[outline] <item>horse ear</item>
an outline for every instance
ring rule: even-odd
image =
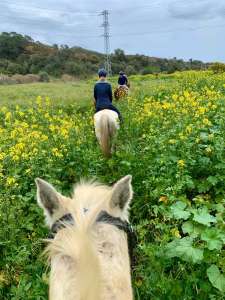
[[[132,179],[132,177],[131,175],[127,175],[114,184],[112,191],[112,195],[110,204],[112,208],[118,208],[122,210],[124,210],[129,204],[133,196],[133,191],[131,183]]]
[[[44,211],[47,218],[52,217],[55,211],[59,209],[59,199],[61,195],[57,192],[53,186],[47,182],[39,178],[38,177],[35,181],[37,186],[37,201],[40,207],[43,208]]]

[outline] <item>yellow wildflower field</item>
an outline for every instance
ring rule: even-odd
[[[103,182],[110,183],[127,174],[132,174],[135,193],[131,209],[131,221],[135,226],[138,236],[138,245],[135,251],[137,263],[132,273],[134,292],[137,299],[222,299],[225,291],[225,187],[225,74],[213,74],[209,71],[200,72],[190,71],[166,75],[131,76],[131,91],[128,97],[116,103],[124,118],[117,140],[116,152],[110,160],[103,158],[94,135],[93,124],[92,89],[93,81],[78,84],[68,89],[69,101],[58,89],[50,91],[46,83],[39,97],[29,86],[29,96],[25,96],[27,86],[0,88],[0,96],[4,103],[0,109],[0,299],[47,299],[48,270],[41,254],[45,244],[41,241],[48,235],[41,212],[36,203],[34,179],[38,176],[48,180],[64,193],[69,195],[72,184],[83,178],[97,178]],[[74,100],[79,96],[78,102],[72,101],[74,92]],[[17,101],[16,90],[19,92]]]

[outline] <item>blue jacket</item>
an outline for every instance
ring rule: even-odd
[[[121,85],[127,85],[128,81],[128,80],[126,76],[127,75],[120,75],[118,80],[118,84]]]
[[[112,103],[112,88],[110,84],[108,82],[104,81],[99,81],[95,84],[94,91],[94,96],[96,103],[96,108],[103,108],[111,105]]]

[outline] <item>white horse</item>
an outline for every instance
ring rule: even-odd
[[[131,283],[130,266],[130,260],[128,252],[129,229],[128,216],[129,205],[133,194],[131,183],[131,176],[127,175],[111,187],[102,185],[95,182],[81,183],[75,187],[72,198],[65,197],[56,191],[53,186],[41,179],[36,179],[37,189],[37,198],[39,206],[43,209],[46,217],[46,221],[51,230],[52,237],[46,250],[51,262],[51,266],[49,296],[49,300],[133,300]]]
[[[107,109],[105,109],[95,113],[94,118],[95,133],[103,153],[106,157],[110,157],[112,153],[113,143],[113,139],[114,139],[119,128],[119,121],[118,114],[114,111]]]

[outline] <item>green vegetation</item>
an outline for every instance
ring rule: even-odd
[[[90,84],[82,81],[68,82],[64,83],[59,81],[60,82],[43,83],[21,84],[20,85],[0,86],[1,104],[20,104],[26,106],[29,101],[34,102],[38,96],[48,97],[54,100],[54,104],[64,104],[66,105],[71,104],[78,103],[86,105],[92,98],[92,89]]]
[[[215,62],[217,63],[213,63],[210,67],[210,68],[215,74],[220,73],[224,73],[225,71],[225,64],[223,63]]]
[[[160,300],[225,299],[225,191],[224,187],[225,175],[225,75],[211,72],[180,72],[170,75],[159,75],[131,76],[132,89],[131,96],[117,103],[124,117],[124,123],[119,132],[116,153],[107,161],[102,155],[95,138],[93,128],[91,97],[93,81],[70,83],[48,83],[5,87],[0,87],[0,97],[5,103],[0,109],[0,282],[0,299],[23,300],[43,300],[47,298],[48,271],[44,258],[40,256],[45,245],[42,241],[48,234],[41,211],[36,205],[34,177],[42,177],[55,185],[57,189],[66,194],[70,194],[73,183],[84,177],[95,177],[108,184],[127,174],[133,174],[134,198],[131,210],[131,222],[135,225],[138,235],[138,245],[136,250],[137,264],[132,274],[135,299],[150,300]]]
[[[3,32],[0,36],[0,73],[8,75],[19,74],[38,74],[41,72],[54,77],[60,77],[65,74],[80,78],[86,78],[95,74],[99,67],[102,67],[104,63],[104,55],[93,51],[89,51],[78,47],[69,47],[65,45],[58,46],[58,45],[49,46],[38,42],[33,41],[31,37],[18,34],[14,32],[10,33]],[[161,72],[172,73],[176,71],[195,69],[203,69],[207,68],[207,64],[205,64],[200,61],[191,59],[187,62],[177,58],[169,59],[164,59],[139,55],[125,55],[124,50],[118,49],[111,55],[113,73],[116,74],[122,69],[129,75],[138,73],[145,74],[157,73]]]

